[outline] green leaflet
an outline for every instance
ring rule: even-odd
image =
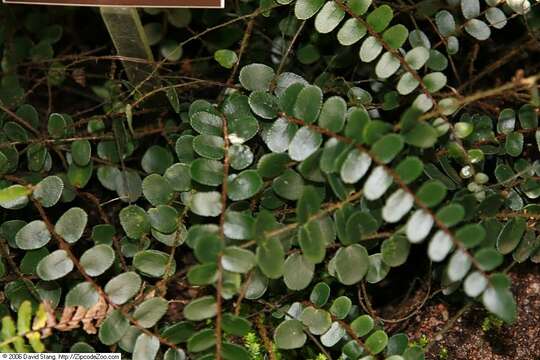
[[[49,10],[15,10],[0,27],[0,45],[3,55],[0,89],[0,203],[3,217],[0,224],[2,295],[2,352],[94,352],[109,346],[131,359],[260,359],[267,353],[260,329],[267,329],[276,357],[322,358],[325,351],[349,359],[423,360],[425,350],[402,334],[388,335],[376,320],[364,312],[354,295],[360,282],[392,288],[409,261],[429,262],[445,293],[479,300],[488,311],[510,324],[516,319],[517,303],[508,277],[497,272],[515,260],[524,267],[540,262],[539,240],[535,227],[540,193],[538,107],[540,103],[533,59],[517,47],[512,53],[519,62],[507,62],[504,68],[509,82],[493,81],[493,71],[466,80],[467,71],[491,61],[505,45],[504,36],[480,44],[514,21],[530,26],[511,26],[516,38],[526,38],[537,14],[530,1],[455,1],[442,7],[429,0],[410,5],[366,0],[245,0],[222,11],[193,11],[189,9],[147,8],[128,16],[140,22],[144,56],[126,54],[115,40],[119,58],[82,54],[72,63],[62,35],[72,29],[73,15],[66,13],[66,24],[58,25]],[[53,311],[85,308],[97,321],[69,322],[77,336],[55,331],[56,343],[40,341],[48,314],[39,303],[47,301]],[[140,44],[118,17],[118,23],[132,46]],[[93,325],[99,328],[96,340],[84,332]],[[78,46],[92,49],[83,32]],[[135,68],[146,80],[126,77]],[[13,276],[13,261],[23,276]]]
[[[265,65],[261,64],[252,64],[242,68],[239,77],[240,81],[245,88],[252,91],[261,90],[263,91],[268,89],[270,82],[274,76],[274,71],[269,67]]]
[[[295,2],[295,16],[299,19],[303,20],[308,19],[315,15],[318,11],[324,4],[324,0],[300,0]]]
[[[516,248],[519,242],[525,231],[526,227],[526,222],[524,218],[514,218],[507,222],[499,234],[497,238],[497,249],[503,254],[507,254]]]
[[[363,246],[356,244],[343,248],[339,249],[335,256],[335,268],[338,278],[343,284],[350,285],[359,282],[367,272],[369,266],[368,255],[366,250]]]
[[[216,315],[216,304],[215,299],[211,296],[205,296],[197,299],[191,302],[185,307],[183,312],[186,319],[194,321],[201,320],[213,317]]]
[[[293,349],[302,347],[306,341],[307,337],[304,333],[302,327],[302,323],[297,320],[287,320],[279,325],[276,329],[274,336],[274,340],[278,348],[285,349]]]
[[[319,115],[321,110],[323,94],[320,88],[316,86],[312,85],[308,85],[303,88],[297,95],[293,110],[293,113],[295,117],[307,123],[312,123],[316,121]]]
[[[378,32],[382,32],[389,24],[393,17],[393,10],[388,5],[384,5],[377,8],[368,15],[366,19],[367,23],[372,27],[373,31]]]

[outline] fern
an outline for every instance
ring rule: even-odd
[[[11,316],[6,316],[2,319],[0,351],[6,353],[10,353],[17,352],[21,353],[33,351],[34,352],[45,352],[45,345],[41,342],[42,332],[46,330],[47,326],[48,315],[43,304],[39,306],[35,314],[32,313],[32,304],[28,301],[24,301],[20,306],[18,310],[16,323]]]
[[[456,301],[478,302],[500,320],[512,324],[518,311],[507,272],[509,262],[540,262],[540,239],[537,228],[540,181],[538,113],[540,75],[518,71],[510,81],[490,86],[486,78],[535,41],[536,7],[528,1],[518,1],[374,2],[367,0],[249,0],[231,4],[227,12],[196,13],[186,9],[146,9],[142,18],[150,47],[162,59],[157,63],[122,57],[123,62],[143,62],[154,70],[148,79],[130,84],[115,65],[119,57],[88,54],[56,56],[63,30],[48,13],[3,11],[0,32],[2,67],[0,86],[0,204],[3,210],[0,226],[0,273],[6,300],[0,311],[17,310],[17,322],[7,315],[2,322],[0,349],[5,352],[45,351],[44,339],[51,335],[77,342],[70,351],[110,347],[133,359],[327,359],[423,359],[430,344],[428,337],[412,342],[403,334],[392,334],[388,322],[355,296],[359,288],[365,300],[371,284],[381,284],[413,261],[411,253],[430,262],[429,276],[443,294],[457,293]],[[528,40],[476,74],[477,56],[507,23],[524,33]],[[65,89],[97,103],[89,110],[59,101]],[[108,74],[96,74],[95,62],[111,61]],[[40,93],[55,94],[44,109]],[[440,358],[453,356],[441,351]]]

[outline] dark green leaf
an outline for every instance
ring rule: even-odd
[[[338,280],[345,285],[351,285],[360,281],[368,271],[369,265],[369,260],[367,250],[362,245],[355,244],[341,248],[338,250],[335,256],[335,267]]]
[[[316,306],[321,307],[325,305],[329,298],[330,294],[330,288],[326,283],[322,282],[320,282],[314,286],[310,295],[310,301],[316,305]]]
[[[497,238],[497,248],[501,254],[505,255],[513,251],[518,245],[525,231],[526,227],[526,220],[520,217],[516,217],[511,219],[507,222]]]
[[[279,325],[276,329],[274,335],[274,341],[277,347],[281,349],[293,349],[302,347],[306,341],[307,337],[303,331],[303,326],[301,322],[297,320],[286,320]]]
[[[429,180],[422,185],[416,194],[417,198],[425,205],[429,207],[435,206],[441,202],[446,196],[447,191],[445,186],[441,182],[437,180]]]
[[[384,5],[377,8],[367,16],[367,23],[372,27],[373,31],[378,32],[382,32],[389,24],[393,17],[393,13],[392,8],[387,5]]]
[[[252,197],[256,194],[261,190],[263,186],[263,182],[257,171],[253,170],[246,170],[237,175],[230,175],[227,181],[227,186],[228,190],[227,194],[230,199],[234,201],[238,201],[248,199]]]
[[[299,93],[295,101],[293,113],[295,117],[308,123],[314,123],[319,116],[321,110],[323,94],[320,88],[312,85],[308,85],[303,88]]]
[[[189,304],[187,304],[183,311],[185,318],[192,321],[198,321],[214,317],[217,311],[216,302],[213,296],[203,296],[191,301]]]
[[[275,75],[274,70],[268,66],[263,64],[252,64],[245,66],[241,69],[239,77],[242,85],[245,88],[252,91],[263,91],[268,90],[269,86]]]

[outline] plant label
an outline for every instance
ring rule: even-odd
[[[113,7],[149,7],[172,8],[224,8],[224,0],[3,0],[4,3],[11,4],[48,5],[79,6]]]

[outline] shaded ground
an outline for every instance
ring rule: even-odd
[[[405,330],[411,338],[416,339],[424,338],[437,340],[430,346],[426,359],[471,360],[540,360],[540,266],[527,263],[513,269],[510,275],[513,283],[513,289],[518,305],[518,317],[516,323],[511,326],[501,325],[491,320],[486,322],[487,314],[480,306],[473,306],[454,322],[443,335],[438,335],[460,309],[437,301],[430,301],[407,325]]]

